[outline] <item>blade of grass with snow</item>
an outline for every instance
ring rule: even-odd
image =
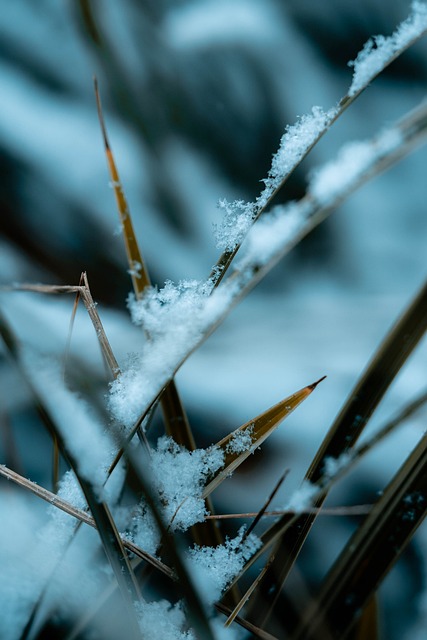
[[[327,459],[338,459],[355,445],[365,426],[394,379],[423,336],[427,328],[427,282],[382,343],[333,424],[317,453],[306,475],[306,480],[311,483],[317,483],[322,480]],[[274,551],[275,559],[265,576],[252,603],[254,619],[261,626],[267,619],[284,583],[315,520],[315,514],[304,514],[287,529],[278,547]],[[327,490],[313,506],[321,507],[327,494]],[[284,516],[282,524],[286,524],[288,517]],[[264,538],[269,538],[269,532],[265,532]],[[281,526],[277,523],[274,528]]]
[[[361,609],[365,606],[389,571],[399,558],[427,514],[427,436],[424,436],[392,480],[365,521],[355,532],[321,586],[319,594],[315,599],[313,607],[307,610],[301,625],[292,637],[292,640],[310,640],[318,637],[319,630],[326,626],[337,640],[346,636],[358,618]]]
[[[61,432],[43,402],[26,373],[20,359],[18,343],[9,325],[0,313],[0,334],[10,355],[22,377],[26,383],[33,397],[34,405],[42,420],[51,435],[56,437],[61,454],[73,470],[78,479],[87,503],[95,521],[104,550],[113,570],[118,583],[129,618],[132,634],[135,639],[140,638],[139,626],[134,605],[140,598],[139,588],[132,570],[121,540],[113,519],[106,503],[98,498],[90,482],[78,473],[78,461],[65,445]]]
[[[227,246],[213,268],[209,277],[217,288],[225,275],[250,228],[266,210],[276,195],[284,186],[292,174],[323,136],[344,112],[382,71],[427,33],[427,10],[424,4],[416,3],[407,19],[400,24],[391,36],[385,38],[380,36],[375,37],[375,47],[372,40],[368,41],[353,63],[349,63],[354,69],[353,79],[347,93],[342,97],[337,106],[325,112],[319,107],[314,107],[311,114],[303,116],[296,124],[287,127],[280,144],[280,148],[274,156],[268,176],[264,181],[265,187],[254,203],[243,203],[239,201],[226,206],[234,216],[238,216],[241,222],[245,217],[244,230],[231,240],[228,238]]]
[[[225,437],[215,445],[224,452],[224,465],[217,474],[205,487],[202,496],[207,497],[228,477],[268,438],[284,419],[288,417],[312,392],[316,387],[325,377],[289,396],[252,420],[246,423]]]

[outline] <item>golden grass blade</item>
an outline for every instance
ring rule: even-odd
[[[102,132],[106,156],[112,185],[114,191],[120,220],[122,227],[129,269],[136,297],[140,298],[145,288],[151,284],[147,269],[138,245],[127,201],[122,186],[112,151],[109,142],[103,115],[97,80],[98,79],[94,78],[94,86],[99,120]]]
[[[233,620],[243,628],[251,632],[252,635],[262,640],[280,640],[264,630],[257,627],[248,621],[238,616]],[[229,608],[222,603],[216,603],[215,608],[220,612],[226,615],[229,615],[231,611]]]
[[[349,640],[379,640],[380,636],[379,631],[379,620],[378,599],[377,594],[374,594],[368,602],[364,609],[362,614],[350,636]]]
[[[426,282],[382,343],[334,422],[316,455],[306,475],[306,479],[314,484],[321,483],[327,458],[337,459],[354,447],[365,426],[392,382],[423,336],[427,328],[427,284]],[[263,541],[271,541],[271,536],[276,537],[278,529],[282,528],[282,537],[279,548],[274,550],[275,560],[259,586],[256,596],[252,601],[253,616],[249,618],[261,627],[268,618],[284,583],[295,562],[309,532],[316,518],[316,514],[303,514],[290,523],[289,516],[285,516],[268,531],[263,534]],[[328,487],[324,487],[313,506],[321,507],[328,493]]]
[[[424,30],[410,40],[393,55],[383,61],[383,65],[377,72],[375,76],[367,78],[357,91],[353,92],[348,91],[339,101],[335,109],[329,110],[324,126],[320,128],[317,134],[313,139],[312,143],[296,159],[293,165],[283,177],[278,185],[270,192],[266,198],[260,197],[255,204],[254,214],[251,222],[252,226],[266,210],[274,199],[277,194],[284,186],[290,177],[321,139],[352,103],[359,97],[378,75],[398,58],[403,53],[412,46],[420,39],[426,35],[427,30]],[[209,277],[216,287],[220,284],[241,246],[243,240],[237,244],[233,250],[227,250],[222,253],[214,267],[212,269]]]
[[[312,392],[316,387],[327,376],[323,376],[320,380],[302,389],[283,400],[252,420],[246,423],[228,435],[216,444],[224,453],[224,466],[219,472],[207,485],[202,494],[204,498],[208,496],[239,466],[246,460],[249,455],[265,441],[284,419],[290,415]],[[241,452],[239,443],[243,440],[246,448]]]

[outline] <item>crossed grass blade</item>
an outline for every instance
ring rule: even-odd
[[[94,77],[94,86],[99,120],[101,128],[110,176],[114,191],[125,244],[127,258],[134,291],[136,299],[141,299],[145,289],[151,285],[150,276],[136,237],[129,208],[120,179],[112,150],[109,141],[103,114],[97,79]],[[172,378],[164,388],[159,396],[164,418],[166,432],[179,444],[184,446],[190,451],[196,449],[196,445],[189,421],[174,380]],[[193,536],[196,543],[210,546],[222,543],[222,537],[218,528],[212,523],[203,523],[192,527]],[[210,502],[208,506],[209,510],[214,510]]]
[[[322,584],[313,605],[306,611],[300,626],[292,636],[292,640],[315,640],[324,628],[337,640],[348,636],[361,611],[376,591],[381,582],[399,558],[427,514],[427,436],[425,435],[391,481],[369,515],[350,540]]]
[[[18,344],[11,328],[0,313],[0,334],[9,353],[17,368],[32,394],[34,405],[39,415],[52,437],[56,437],[61,454],[73,470],[79,482],[89,508],[93,516],[104,550],[113,570],[122,595],[130,627],[131,637],[136,640],[141,638],[134,604],[140,597],[139,588],[113,519],[106,503],[98,498],[91,484],[78,473],[78,461],[66,448],[60,431],[45,405],[29,379],[21,362]]]
[[[325,469],[325,461],[329,458],[337,459],[353,448],[367,423],[392,382],[427,330],[427,282],[382,343],[333,424],[317,453],[306,475],[306,480],[315,483],[321,482]],[[285,581],[296,560],[316,517],[316,513],[303,514],[289,525],[289,516],[285,516],[263,535],[263,539],[267,541],[275,530],[288,524],[280,542],[273,551],[274,559],[259,586],[251,604],[249,618],[262,627],[267,621]],[[328,493],[327,489],[315,502],[315,507],[321,507]]]
[[[287,182],[294,172],[331,127],[343,114],[347,109],[365,90],[371,83],[371,82],[408,49],[413,46],[416,42],[426,35],[427,30],[423,30],[403,45],[393,54],[384,59],[382,65],[374,75],[369,76],[357,91],[353,92],[349,90],[339,101],[336,107],[328,112],[324,125],[320,128],[310,143],[306,147],[297,157],[288,170],[282,177],[278,185],[267,194],[266,191],[261,194],[255,203],[254,213],[251,222],[252,226],[263,215],[281,189],[285,186]],[[226,250],[220,255],[209,276],[216,288],[225,276],[240,248],[244,238],[231,250]],[[265,193],[266,197],[262,197]],[[249,232],[249,228],[245,235]]]

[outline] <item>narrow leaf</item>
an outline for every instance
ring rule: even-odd
[[[381,582],[398,559],[427,514],[427,437],[426,434],[396,474],[364,522],[357,530],[346,546],[322,585],[320,591],[313,604],[307,610],[301,625],[291,640],[311,640],[318,637],[319,631],[325,627],[330,629],[334,639],[344,638],[356,621],[361,611],[377,589]]]
[[[298,391],[272,407],[252,420],[246,423],[228,435],[216,444],[224,453],[224,466],[207,485],[204,490],[202,496],[207,497],[213,491],[265,441],[284,419],[290,415],[312,392],[316,387],[326,376],[316,382]]]
[[[391,330],[357,384],[329,431],[306,475],[306,480],[315,483],[322,479],[327,458],[337,458],[353,448],[365,426],[392,382],[424,334],[427,328],[427,283],[425,283],[406,311]],[[268,618],[270,612],[316,518],[316,513],[302,515],[289,526],[289,516],[285,516],[268,531],[264,533],[263,539],[269,539],[271,533],[282,527],[286,530],[278,548],[274,549],[275,560],[266,574],[252,602],[254,622],[262,626]],[[326,498],[327,488],[313,506],[320,507]]]

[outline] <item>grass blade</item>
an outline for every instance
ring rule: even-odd
[[[391,568],[396,562],[427,514],[427,436],[423,436],[420,442],[387,487],[369,515],[350,540],[326,578],[314,603],[313,608],[309,608],[300,627],[293,636],[293,640],[308,640],[318,636],[320,629],[326,626],[336,639],[345,637],[360,614],[361,609],[365,606]]]
[[[321,480],[325,469],[325,461],[328,457],[337,459],[354,446],[362,431],[392,382],[427,330],[427,282],[412,302],[409,307],[389,333],[354,389],[331,427],[306,475],[306,479],[314,484]],[[316,514],[303,514],[287,529],[278,548],[274,549],[275,559],[261,584],[253,603],[253,614],[260,627],[266,621],[285,581],[315,520]],[[327,494],[326,490],[314,506],[321,507]],[[288,517],[283,515],[282,526],[288,522]],[[265,538],[270,535],[266,531]]]
[[[224,453],[224,466],[212,480],[205,487],[202,496],[207,497],[239,466],[243,463],[249,455],[265,441],[284,419],[288,417],[312,392],[325,377],[291,395],[250,421],[246,423],[228,435],[216,444]],[[243,441],[243,452],[241,445]]]
[[[90,510],[94,518],[105,553],[115,574],[126,608],[131,628],[132,635],[135,639],[140,638],[139,626],[133,602],[140,599],[139,588],[132,570],[129,561],[113,519],[106,503],[98,499],[90,483],[78,474],[78,462],[65,447],[61,433],[27,375],[20,359],[18,344],[9,325],[0,314],[0,333],[9,353],[31,392],[34,399],[34,405],[49,433],[56,437],[61,454],[73,470],[78,480]]]

